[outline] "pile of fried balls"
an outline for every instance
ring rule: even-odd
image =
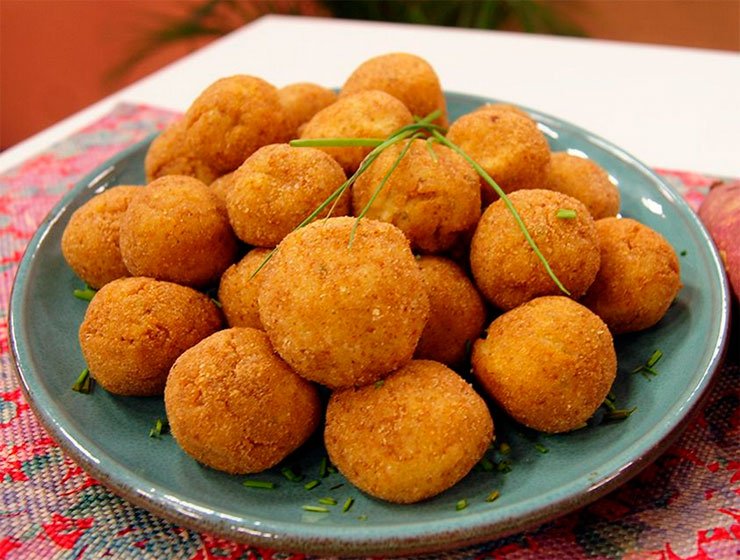
[[[477,464],[495,437],[490,408],[497,407],[522,425],[551,434],[581,429],[607,397],[618,369],[612,336],[649,328],[661,320],[682,286],[675,251],[660,234],[635,220],[619,217],[620,193],[606,171],[592,160],[565,152],[552,153],[536,122],[525,111],[507,104],[488,104],[449,123],[443,91],[433,67],[416,55],[395,52],[364,61],[337,92],[312,83],[298,83],[279,89],[257,77],[237,74],[211,84],[180,118],[151,143],[145,162],[147,185],[109,187],[73,213],[62,236],[62,253],[74,273],[96,290],[79,330],[79,342],[91,375],[102,388],[119,395],[163,396],[171,432],[184,451],[202,464],[233,474],[256,473],[277,465],[321,428],[329,459],[350,482],[370,496],[401,504],[424,500],[453,486]],[[297,227],[358,170],[372,146],[291,147],[289,139],[384,138],[436,110],[436,124],[502,187],[568,295],[555,284],[505,204],[459,152],[423,136],[401,141],[384,150],[347,190],[304,227]],[[205,294],[217,288],[217,301]]]

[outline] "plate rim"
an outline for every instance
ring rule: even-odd
[[[108,159],[85,176],[56,203],[28,242],[18,266],[9,298],[8,325],[11,368],[15,373],[23,393],[35,416],[64,451],[97,480],[118,495],[172,522],[246,543],[278,549],[323,554],[371,554],[394,555],[430,552],[459,548],[525,530],[570,512],[599,498],[630,479],[655,460],[681,433],[706,400],[726,352],[729,332],[730,299],[728,282],[717,250],[704,226],[685,200],[651,169],[626,151],[597,135],[567,121],[518,104],[538,121],[574,132],[648,176],[661,195],[677,206],[695,227],[707,251],[712,270],[721,279],[718,288],[721,312],[717,325],[718,335],[707,367],[696,384],[689,400],[672,404],[665,412],[666,426],[657,426],[630,444],[632,462],[610,460],[601,466],[617,462],[621,468],[610,468],[579,491],[575,488],[564,495],[561,487],[557,491],[558,498],[536,508],[525,515],[515,512],[507,518],[485,522],[485,514],[440,520],[412,522],[403,526],[416,528],[413,534],[386,534],[383,530],[386,525],[342,527],[280,522],[263,523],[257,519],[242,518],[229,523],[214,510],[205,516],[193,499],[186,504],[167,495],[166,489],[147,482],[151,492],[141,489],[141,478],[126,472],[107,472],[79,440],[88,437],[68,433],[57,418],[36,399],[36,392],[43,389],[22,365],[25,351],[21,342],[18,320],[21,296],[34,255],[51,227],[69,205],[102,176],[136,152],[143,149],[160,133],[154,133]],[[482,104],[505,101],[446,90],[447,99],[457,98]],[[582,486],[577,479],[564,487]],[[525,510],[526,500],[513,505]],[[641,441],[648,438],[651,445]]]

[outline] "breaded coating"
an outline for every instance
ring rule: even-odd
[[[665,315],[681,288],[679,260],[673,248],[664,237],[650,227],[628,218],[605,218],[596,222],[596,230],[601,252],[601,266],[594,282],[581,302],[602,318],[614,334],[638,331],[654,326]]]
[[[432,497],[451,487],[468,473],[482,457],[493,438],[493,422],[485,402],[459,375],[443,365],[432,361],[414,360],[376,385],[341,390],[332,394],[327,410],[324,438],[327,451],[332,462],[349,481],[363,491],[377,498],[398,503],[412,503]]]
[[[393,96],[381,91],[373,90],[345,96],[317,113],[304,127],[301,133],[301,139],[332,138],[369,138],[384,139],[396,130],[413,122],[413,117],[404,104]],[[352,147],[330,147],[321,149],[336,159],[348,175],[355,172],[362,161],[371,151],[371,147],[350,146]]]
[[[602,167],[592,160],[570,154],[566,152],[553,152],[551,156],[549,178],[546,188],[569,195],[584,203],[595,220],[603,218],[616,216],[619,211],[620,203],[620,194],[616,185],[611,182],[607,173]]]
[[[108,283],[99,290],[89,304],[79,331],[79,339],[83,355],[93,378],[104,388],[114,394],[133,396],[149,396],[162,394],[170,367],[184,351],[222,327],[222,316],[208,296],[187,287],[143,277],[119,278]]]
[[[365,385],[380,379],[410,360],[427,320],[429,304],[421,273],[402,232],[390,224],[366,219],[360,220],[350,247],[350,235],[357,220],[348,216],[318,221],[291,233],[282,241],[264,273],[265,277],[258,297],[260,318],[277,352],[302,376],[332,388]]]
[[[259,289],[265,276],[262,272],[252,276],[263,263],[270,253],[269,249],[255,248],[250,251],[237,263],[229,267],[221,277],[218,292],[218,298],[229,327],[249,327],[264,330],[259,317],[258,300]],[[265,267],[270,265],[269,260]]]
[[[141,186],[117,186],[108,189],[93,197],[74,212],[64,230],[61,242],[62,254],[73,271],[86,283],[97,290],[112,280],[130,275],[121,256],[119,242],[120,221],[132,198],[140,192]]]
[[[236,258],[237,242],[226,215],[216,197],[206,185],[192,177],[173,175],[158,179],[147,186],[132,200],[122,218],[120,228],[120,247],[124,263],[132,275],[150,277],[196,287],[205,286],[217,280],[223,272]]]
[[[235,170],[253,153],[262,146],[287,141],[289,134],[289,125],[276,88],[262,79],[246,75],[236,75],[217,80],[202,92],[188,109],[184,117],[185,137],[188,151],[204,160],[221,175]]]
[[[199,462],[215,469],[234,474],[256,473],[275,465],[306,441],[321,420],[321,407],[316,388],[293,372],[274,352],[264,332],[249,328],[232,328],[213,334],[181,355],[170,371],[165,390],[165,405],[171,433],[183,450]]]
[[[517,106],[509,103],[495,102],[497,103],[487,103],[475,109],[473,112],[493,110],[494,111],[508,110],[516,113],[523,117],[527,118],[534,121],[529,113]]]
[[[562,293],[545,269],[543,264],[534,252],[503,200],[499,200],[486,209],[477,227],[471,243],[470,262],[475,283],[487,300],[503,310],[511,309],[535,297]],[[558,278],[574,298],[578,298],[585,293],[595,278],[599,268],[600,256],[594,221],[587,209],[581,202],[564,194],[546,190],[535,189],[512,192],[508,197],[519,213],[530,234]],[[560,210],[575,211],[575,216],[571,218],[557,217]]]
[[[237,236],[248,244],[263,247],[274,247],[289,233],[293,230],[347,180],[340,165],[330,156],[321,150],[313,148],[294,148],[286,144],[275,144],[261,148],[246,160],[233,176],[226,198],[226,205],[230,222]],[[348,215],[350,201],[349,192],[345,192],[333,207],[333,215]],[[318,216],[325,217],[332,205]]]
[[[297,138],[303,127],[317,112],[337,101],[337,94],[328,88],[312,83],[301,82],[288,85],[278,90],[278,95],[285,110],[289,126],[289,138]]]
[[[470,165],[458,154],[449,148],[438,144],[427,144],[425,140],[416,139],[409,142],[400,142],[386,149],[355,182],[352,191],[353,212],[357,216],[369,202],[386,175],[393,169],[392,173],[370,207],[365,217],[392,223],[404,232],[411,242],[412,248],[431,253],[445,251],[472,231],[480,217],[481,200],[478,176]],[[407,151],[395,168],[398,158],[408,146]]]
[[[441,116],[433,122],[446,128],[448,124],[446,101],[438,76],[430,64],[420,57],[412,54],[396,52],[374,57],[362,63],[350,76],[341,89],[340,96],[344,96],[367,90],[381,90],[395,97],[404,103],[412,115],[422,118],[437,110],[441,110]]]
[[[456,365],[463,362],[473,343],[480,336],[486,317],[486,311],[482,298],[461,267],[450,260],[434,256],[422,256],[418,260],[429,298],[430,304],[429,318],[415,352],[415,358],[433,360],[449,365]]]
[[[487,109],[473,112],[462,116],[452,123],[446,137],[461,148],[487,172],[507,194],[520,189],[537,189],[546,188],[550,155],[548,142],[532,119],[507,108],[488,107]],[[481,178],[482,199],[484,206],[499,198],[490,186]]]
[[[185,140],[186,130],[184,121],[180,119],[169,126],[158,136],[154,139],[150,145],[145,158],[145,171],[147,184],[158,178],[168,175],[187,175],[198,179],[208,185],[221,175],[220,171],[214,168],[207,162],[203,160],[199,153],[190,150]]]
[[[233,180],[235,171],[221,176],[209,184],[209,187],[225,211],[226,207],[226,193],[230,190]]]
[[[604,401],[615,379],[617,364],[613,340],[608,328],[600,318],[578,303],[564,296],[547,296],[532,300],[498,317],[488,328],[486,338],[475,342],[472,359],[474,374],[489,395],[515,420],[533,429],[550,433],[566,432],[582,427]]]

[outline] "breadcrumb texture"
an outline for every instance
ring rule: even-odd
[[[435,256],[421,256],[418,261],[430,301],[430,315],[415,352],[415,358],[433,360],[449,365],[457,365],[464,361],[474,342],[481,333],[485,322],[486,312],[482,298],[461,267],[447,259]]]
[[[198,153],[190,150],[186,141],[187,132],[184,120],[180,119],[169,126],[158,136],[154,139],[150,145],[145,158],[145,171],[147,184],[158,178],[169,175],[187,175],[198,179],[208,185],[222,174],[219,170],[203,159]]]
[[[262,248],[255,248],[250,251],[237,263],[229,267],[221,277],[218,292],[218,298],[229,327],[250,327],[263,330],[262,324],[259,317],[258,300],[259,289],[265,276],[262,272],[253,275],[269,255],[271,250]],[[266,267],[271,264],[268,260]]]
[[[472,359],[474,374],[489,395],[515,420],[535,430],[552,433],[566,432],[582,427],[604,401],[615,379],[617,363],[613,340],[608,328],[600,318],[579,303],[562,296],[548,296],[535,299],[500,316],[488,327],[487,338],[475,342]]]
[[[170,367],[183,352],[222,327],[221,313],[207,296],[188,287],[143,277],[115,279],[99,290],[88,306],[79,331],[79,339],[83,355],[93,378],[104,388],[112,393],[130,396],[162,395]]]
[[[226,196],[226,205],[230,222],[237,236],[248,244],[263,247],[274,247],[289,233],[294,229],[347,180],[341,167],[331,156],[320,150],[312,148],[294,148],[286,144],[273,144],[260,149],[247,159],[234,174]],[[345,192],[337,201],[337,205],[331,205],[318,217],[325,217],[331,207],[334,216],[348,215],[350,203],[349,193]]]
[[[385,139],[396,130],[413,122],[413,117],[404,104],[396,98],[382,91],[370,90],[341,97],[338,101],[318,112],[304,127],[301,133],[301,139],[324,138],[366,138]],[[354,173],[372,149],[371,147],[353,147],[329,147],[321,149],[336,159],[347,174]]]
[[[448,121],[445,97],[438,77],[432,66],[421,57],[412,54],[399,52],[378,56],[365,61],[352,73],[343,86],[340,95],[344,96],[367,90],[379,90],[384,91],[402,101],[414,116],[424,117],[436,110],[441,110],[441,115],[434,123],[447,128]]]
[[[465,476],[482,457],[493,438],[493,422],[485,402],[459,375],[443,365],[433,361],[415,360],[390,376],[381,385],[347,389],[333,393],[327,409],[324,439],[330,459],[351,483],[374,497],[397,503],[412,503],[432,497],[449,488]]]
[[[551,155],[549,178],[547,188],[569,195],[584,203],[595,220],[607,217],[615,217],[619,211],[620,203],[620,194],[618,188],[609,180],[609,176],[605,170],[593,160],[580,157],[564,152],[556,152]]]
[[[332,388],[369,384],[385,376],[410,360],[426,323],[429,311],[429,303],[421,273],[402,232],[390,224],[371,220],[360,220],[350,247],[350,234],[357,220],[349,217],[339,217],[315,222],[288,235],[278,247],[267,269],[258,297],[260,318],[277,352],[302,376]]]
[[[681,288],[679,260],[673,248],[664,237],[650,227],[628,218],[606,218],[595,222],[601,253],[601,266],[594,282],[582,300],[583,304],[600,316],[615,334],[644,330],[657,324],[668,310]]]
[[[503,200],[499,200],[487,208],[478,224],[471,243],[470,262],[476,285],[490,302],[505,311],[539,296],[561,294],[560,290],[547,273],[542,263],[532,249]],[[576,299],[583,295],[594,280],[599,269],[600,259],[599,247],[593,218],[581,202],[564,194],[540,189],[511,192],[509,199],[519,213],[531,236],[561,282]],[[576,210],[576,217],[571,219],[557,218],[560,209]]]
[[[337,95],[334,91],[314,83],[301,82],[288,85],[278,90],[279,99],[285,110],[288,123],[289,138],[297,138],[302,128],[317,112],[337,101]]]
[[[425,140],[416,139],[409,142],[400,142],[386,149],[354,183],[352,193],[353,212],[357,216],[369,202],[386,175],[393,169],[390,176],[368,210],[366,217],[392,223],[404,232],[411,242],[412,248],[431,253],[441,252],[448,249],[474,229],[480,217],[481,200],[478,176],[473,169],[462,157],[452,150],[439,144],[427,144]],[[399,156],[408,148],[397,166],[393,170]]]
[[[307,440],[321,420],[321,407],[316,388],[293,372],[274,352],[264,332],[249,328],[232,328],[215,333],[184,353],[172,367],[164,394],[167,416],[172,434],[183,450],[199,462],[218,470],[236,474],[260,472],[276,464]]]
[[[140,186],[118,186],[108,189],[92,198],[74,212],[64,230],[61,242],[62,254],[73,271],[86,283],[97,290],[112,280],[130,275],[122,259],[119,243],[120,221],[132,198],[142,190]]]
[[[196,178],[175,175],[163,177],[149,184],[131,201],[120,222],[120,247],[123,260],[132,275],[150,277],[196,287],[204,286],[217,280],[223,272],[236,259],[237,241],[224,210],[211,190]]]

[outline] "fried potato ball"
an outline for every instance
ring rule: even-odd
[[[429,63],[420,57],[409,53],[390,53],[369,59],[361,64],[350,76],[341,89],[340,96],[344,96],[367,90],[379,90],[384,91],[402,101],[414,116],[424,117],[436,110],[442,111],[440,116],[434,123],[444,127],[448,125],[446,102],[437,74]]]
[[[471,157],[496,181],[503,191],[507,194],[520,189],[537,189],[546,188],[550,158],[549,144],[533,120],[529,117],[507,108],[488,107],[484,110],[475,111],[462,116],[452,123],[446,137],[461,148]],[[490,186],[481,178],[482,198],[485,206],[498,198]]]
[[[215,196],[206,185],[194,178],[176,175],[163,177],[152,182],[133,198],[121,219],[120,230],[120,247],[124,263],[132,275],[150,277],[196,287],[204,286],[218,279],[225,269],[236,259],[237,242],[226,215]]]
[[[447,259],[434,256],[422,256],[418,260],[430,302],[430,311],[429,318],[415,352],[415,358],[433,360],[449,365],[460,364],[465,358],[471,345],[479,336],[484,326],[486,311],[482,298],[463,270],[455,263]]]
[[[369,208],[365,217],[392,223],[404,232],[411,242],[412,248],[427,252],[434,253],[447,250],[474,228],[480,217],[481,198],[478,176],[470,165],[458,154],[449,148],[438,144],[431,147],[421,138],[407,142],[398,143],[386,149],[354,183],[352,191],[353,214],[358,215],[369,202],[386,175],[393,170],[389,178]],[[393,169],[403,151],[407,150],[397,166]]]
[[[484,400],[457,373],[434,361],[414,360],[387,378],[382,384],[340,390],[331,395],[327,410],[324,438],[327,451],[332,462],[351,483],[372,496],[395,503],[412,503],[429,498],[451,487],[468,473],[482,457],[493,438],[493,422]]]
[[[347,180],[341,167],[331,156],[316,148],[294,148],[286,144],[275,144],[261,148],[246,160],[242,166],[235,172],[226,196],[226,205],[230,222],[237,236],[248,244],[264,247],[274,247]],[[339,198],[333,209],[333,215],[345,215],[349,213],[349,192]],[[327,216],[328,207],[319,217]]]
[[[385,138],[398,129],[413,122],[413,117],[404,104],[394,97],[382,91],[370,90],[342,97],[336,102],[318,112],[304,127],[301,133],[301,139],[330,138]],[[353,147],[329,147],[321,149],[336,159],[348,175],[356,171],[363,160],[373,148],[351,146]]]
[[[98,291],[89,304],[79,331],[80,345],[91,375],[101,386],[111,393],[130,396],[149,396],[162,394],[170,367],[184,351],[221,328],[222,320],[219,310],[207,296],[188,287],[143,277],[131,277],[110,281]]]
[[[235,171],[221,176],[209,184],[209,187],[225,211],[226,207],[226,193],[230,190],[235,173]]]
[[[171,368],[165,390],[165,405],[171,433],[183,450],[199,462],[218,470],[236,474],[260,472],[276,464],[305,442],[318,425],[321,418],[321,407],[316,388],[293,372],[274,352],[265,334],[259,330],[248,328],[231,328],[213,334],[182,354]]]
[[[259,289],[265,276],[262,272],[253,275],[264,262],[271,252],[269,249],[255,248],[250,251],[237,263],[230,266],[221,277],[218,292],[218,299],[221,304],[224,315],[230,327],[249,327],[263,330],[262,324],[259,317],[258,298]],[[269,260],[265,267],[269,266]]]
[[[289,124],[276,87],[259,78],[246,75],[237,75],[217,80],[199,95],[188,109],[184,116],[185,140],[188,152],[197,155],[221,175],[233,171],[243,163],[245,159],[262,146],[287,141],[289,134]]]
[[[550,433],[566,432],[582,427],[604,401],[615,379],[617,364],[613,340],[608,328],[600,318],[579,303],[562,296],[547,296],[534,299],[500,316],[489,326],[486,338],[475,342],[472,359],[474,374],[489,395],[515,420],[533,429]]]
[[[605,218],[596,222],[596,230],[601,252],[601,265],[595,280],[581,302],[603,319],[613,333],[618,334],[646,329],[658,323],[665,314],[681,288],[679,261],[673,248],[664,237],[650,227],[628,218]]]
[[[519,107],[515,105],[507,103],[495,102],[497,103],[487,103],[475,109],[474,112],[491,110],[495,111],[499,111],[504,110],[511,111],[516,113],[523,117],[533,120],[530,114],[525,111]]]
[[[289,138],[297,138],[304,124],[308,122],[317,112],[337,101],[337,94],[333,91],[317,84],[301,82],[288,85],[278,90],[278,95],[285,110],[289,126]]]
[[[564,152],[556,152],[551,154],[551,161],[547,188],[573,197],[584,203],[595,220],[603,218],[616,216],[619,210],[620,202],[620,194],[617,186],[612,183],[606,171],[593,160],[580,157]]]
[[[337,217],[315,222],[286,236],[267,267],[258,298],[260,318],[277,352],[301,376],[332,388],[372,383],[410,361],[427,320],[429,304],[421,273],[402,232],[390,224],[364,219],[359,221],[350,247],[350,237],[357,220],[349,217]]]
[[[98,289],[110,281],[130,275],[122,259],[119,244],[119,231],[120,221],[132,198],[141,191],[141,186],[117,186],[108,189],[93,197],[74,212],[64,230],[61,242],[61,248],[64,258],[75,273],[91,287]]]
[[[583,295],[596,277],[600,262],[599,247],[593,218],[581,202],[564,194],[546,190],[534,189],[513,192],[508,196],[541,252],[560,281],[576,299]],[[511,309],[537,296],[561,294],[560,290],[548,274],[540,260],[533,251],[503,200],[499,200],[486,209],[476,229],[471,243],[470,262],[475,283],[487,300],[503,310]],[[571,218],[557,217],[560,210],[575,211],[575,216]]]
[[[186,143],[186,128],[183,120],[179,120],[169,126],[158,136],[151,143],[145,158],[145,171],[147,184],[158,178],[168,175],[187,175],[198,179],[206,184],[211,183],[221,174],[219,170],[212,167],[209,163],[202,159],[198,153],[190,150]]]

